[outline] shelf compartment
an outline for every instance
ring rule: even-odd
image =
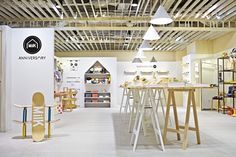
[[[87,108],[91,108],[89,107],[94,108],[109,108],[110,106],[110,102],[106,103],[102,102],[85,102],[85,107]]]
[[[83,97],[86,99],[110,99],[112,97]]]
[[[236,72],[236,70],[232,70],[229,69],[225,70],[219,70],[219,72]]]

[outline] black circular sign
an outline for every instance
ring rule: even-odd
[[[156,68],[158,66],[154,65],[153,64],[153,68]]]
[[[23,45],[23,47],[26,52],[30,54],[35,54],[39,52],[41,48],[42,44],[41,45],[41,41],[38,37],[34,36],[29,36],[24,40]]]

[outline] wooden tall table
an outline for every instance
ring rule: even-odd
[[[182,148],[185,149],[187,148],[188,142],[188,131],[194,131],[196,134],[197,145],[201,143],[200,137],[200,133],[199,129],[197,112],[195,99],[195,95],[194,94],[196,89],[199,88],[210,88],[209,86],[205,85],[195,85],[191,86],[178,86],[172,87],[170,86],[166,87],[168,90],[168,94],[165,122],[163,134],[163,141],[165,145],[167,137],[167,132],[172,132],[177,133],[177,140],[180,140],[180,134],[184,134]],[[177,112],[177,107],[175,99],[175,92],[188,92],[188,97],[186,110],[185,121],[185,125],[179,125],[178,117]],[[169,128],[168,126],[170,113],[170,109],[171,107],[173,108],[175,127],[176,128]],[[194,127],[190,127],[189,124],[190,114],[191,109],[193,110],[194,122]]]

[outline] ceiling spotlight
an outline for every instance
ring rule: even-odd
[[[62,6],[64,0],[59,0],[59,2]],[[60,8],[59,9],[61,8],[60,5],[58,5],[57,3],[56,8]]]
[[[151,25],[148,29],[143,38],[145,40],[156,40],[160,39],[160,36],[159,35],[153,26]]]
[[[207,15],[206,17],[209,21],[210,18],[211,17]]]
[[[64,18],[63,13],[63,11],[60,16],[60,19],[63,19]]]
[[[198,18],[200,15],[200,13],[197,13],[195,16],[195,18]]]
[[[77,19],[77,12],[76,12],[73,18],[76,19]]]
[[[180,41],[182,37],[180,36],[176,38],[176,41]]]
[[[150,22],[152,24],[162,25],[172,23],[170,22],[174,22],[173,21],[169,15],[168,14],[164,7],[160,5],[158,9],[152,18]]]
[[[218,20],[221,19],[221,16],[217,14],[216,17]]]
[[[133,7],[137,7],[138,5],[138,0],[133,0],[133,1],[131,5]]]

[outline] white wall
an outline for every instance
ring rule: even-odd
[[[21,104],[32,105],[32,97],[33,93],[38,92],[43,92],[45,99],[45,105],[53,105],[54,100],[53,93],[54,90],[53,83],[54,46],[54,29],[46,28],[40,29],[42,28],[17,28],[15,29],[11,29],[11,49],[11,75],[7,78],[11,77],[12,86],[11,91],[11,100],[12,102],[7,105],[11,105],[12,111],[12,116],[11,120],[13,119],[22,120],[22,110],[13,107],[13,104]],[[37,36],[41,41],[42,45],[41,50],[37,53],[33,55],[27,53],[23,48],[23,42],[25,38],[32,35]],[[19,56],[24,56],[28,57],[33,56],[44,56],[47,58],[34,60],[29,59],[23,60],[19,59]],[[12,129],[20,131],[20,127],[18,124],[12,123]],[[31,118],[31,113],[28,109],[28,120],[32,119]]]
[[[139,73],[141,68],[137,68],[137,66],[140,64],[136,64],[129,62],[118,62],[117,65],[118,68],[117,73],[117,86],[118,86],[125,82],[125,81],[133,79],[135,76],[141,74]],[[168,77],[174,77],[178,79],[179,80],[181,80],[181,74],[182,76],[181,67],[181,62],[158,62],[156,63],[157,67],[156,70],[159,71],[169,71]],[[123,72],[128,69],[135,69],[137,70],[137,74],[133,75],[128,75]],[[120,105],[122,96],[122,88],[118,88],[118,105]],[[147,62],[145,64],[145,62],[141,65],[145,66],[145,65],[147,66],[151,64]],[[177,102],[178,103],[182,103],[182,99],[178,99]],[[146,75],[142,77],[144,77],[149,78],[147,77],[152,77],[152,75]]]
[[[111,83],[109,86],[111,94],[111,104],[114,108],[117,104],[117,92],[116,92],[118,87],[117,82],[117,61],[115,57],[63,57],[58,59],[60,60],[58,61],[62,62],[63,74],[63,82],[60,89],[61,90],[65,87],[74,88],[78,90],[77,99],[78,97],[77,105],[81,106],[79,107],[84,107],[84,94],[86,90],[85,88],[84,79],[84,75],[87,70],[97,61],[98,61],[110,72],[111,76]],[[78,60],[78,71],[71,71],[70,68],[70,60]],[[71,77],[77,77],[76,81],[80,81],[78,83],[72,82],[67,82],[71,80],[73,81],[74,80],[69,78]]]
[[[5,131],[10,129],[11,115],[11,106],[8,104],[11,104],[10,98],[11,86],[11,63],[10,65],[11,60],[10,56],[11,56],[10,52],[11,48],[10,44],[11,40],[11,31],[10,27],[6,26],[0,26],[0,30],[2,31],[2,38],[1,45],[2,45],[1,49],[2,53],[2,61],[1,59],[2,66],[1,89],[1,103],[0,108],[1,106],[1,114],[0,112],[1,119],[0,117],[1,120],[0,125],[1,123],[0,130],[1,131]]]

